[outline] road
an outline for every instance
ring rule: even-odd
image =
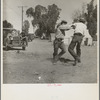
[[[63,58],[66,58],[67,62],[65,63],[61,61],[57,61],[59,62],[55,65],[52,64],[52,59],[53,47],[52,42],[48,42],[47,40],[42,40],[36,39],[31,42],[29,42],[29,46],[26,49],[26,51],[19,50],[15,50],[3,51],[3,83],[8,84],[15,84],[19,83],[23,84],[44,83],[96,83],[97,81],[97,46],[82,46],[82,63],[78,66],[72,66],[73,62],[68,60],[73,60],[73,59],[69,53],[68,54],[68,50],[64,55]],[[68,46],[65,47],[68,49]]]

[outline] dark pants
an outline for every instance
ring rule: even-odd
[[[23,44],[25,41],[27,47],[28,45],[28,37],[26,36],[27,37],[23,37]]]
[[[81,34],[74,34],[74,35],[70,44],[68,48],[69,53],[73,56],[75,60],[79,60],[81,55],[81,44],[83,37]],[[74,51],[75,45],[76,47],[76,54]]]
[[[54,60],[58,60],[66,51],[66,48],[64,42],[61,42],[63,41],[59,39],[55,39],[54,42],[53,46],[54,44],[54,51],[53,56]],[[60,47],[61,51],[58,55],[58,50]]]

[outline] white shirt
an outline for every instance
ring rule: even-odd
[[[69,26],[67,25],[62,25],[58,26],[58,28],[56,30],[55,38],[56,36],[56,38],[60,38],[64,39],[64,34],[62,34],[61,30],[65,31],[69,29]]]
[[[74,33],[81,33],[83,35],[87,34],[87,26],[84,24],[80,22],[75,23],[73,25],[75,26]]]

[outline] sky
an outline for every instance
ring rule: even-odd
[[[14,28],[20,30],[21,30],[21,25],[22,21],[21,23],[22,18],[22,14],[21,9],[19,6],[27,6],[25,7],[24,8],[24,20],[27,19],[28,19],[30,23],[32,19],[27,18],[25,14],[25,11],[30,7],[36,8],[34,7],[37,5],[41,5],[47,7],[49,5],[55,4],[60,8],[62,9],[60,15],[60,19],[58,20],[65,20],[69,23],[73,22],[72,21],[72,15],[75,10],[80,9],[81,9],[82,5],[82,3],[86,3],[86,4],[90,2],[92,0],[3,0],[3,20],[6,20],[13,24]],[[95,0],[95,4],[97,4],[97,1]],[[30,25],[31,27],[32,29],[32,25]]]

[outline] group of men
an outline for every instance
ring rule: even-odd
[[[71,55],[72,55],[75,60],[73,66],[75,66],[79,63],[81,63],[81,44],[82,40],[86,33],[87,27],[85,23],[86,23],[85,19],[84,18],[80,18],[77,22],[73,23],[69,28],[67,25],[67,21],[64,21],[64,20],[59,23],[56,28],[55,38],[54,42],[53,46],[54,44],[53,62],[55,65],[57,62],[64,53],[66,53],[66,47],[64,43],[65,30],[66,31],[67,31],[71,29],[74,29],[74,33],[71,43],[69,45],[68,50]],[[61,51],[58,55],[58,50],[60,47]],[[75,46],[76,48],[76,53],[74,50]]]

